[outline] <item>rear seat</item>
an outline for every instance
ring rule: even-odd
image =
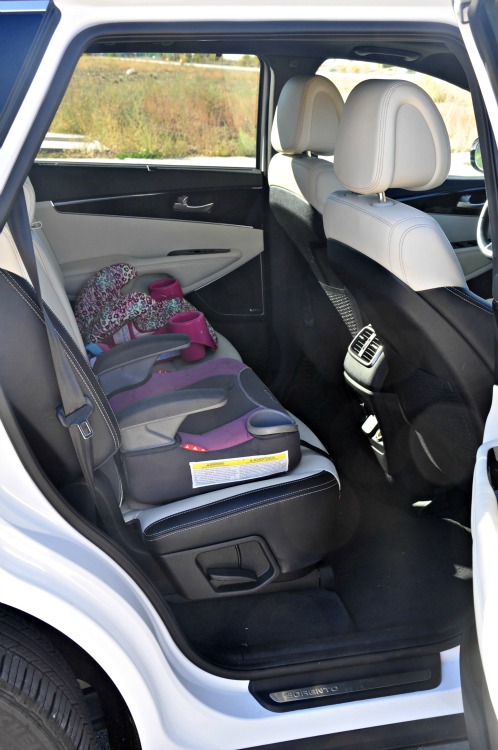
[[[55,307],[55,324],[79,379],[95,408],[89,420],[93,429],[97,484],[111,515],[120,507],[119,517],[130,527],[138,529],[147,550],[157,557],[180,592],[189,598],[244,593],[261,588],[280,575],[299,576],[321,560],[330,547],[339,480],[332,462],[323,454],[323,447],[304,425],[298,425],[301,436],[310,446],[300,450],[296,424],[251,370],[237,360],[220,358],[197,365],[184,373],[156,373],[143,384],[119,388],[121,362],[111,378],[110,403],[88,362],[55,258],[48,244],[36,242],[43,298]],[[88,508],[88,489],[84,484],[71,442],[55,413],[60,401],[42,319],[30,284],[3,270],[0,279],[3,331],[0,335],[0,380],[36,456],[53,482],[77,507]],[[24,266],[7,227],[0,237],[0,266],[26,276]],[[207,440],[208,446],[201,453],[185,450],[185,442]],[[36,367],[37,380],[43,387],[33,388],[32,371],[26,369],[26,350]],[[120,348],[123,355],[143,348],[142,339]],[[34,219],[34,195],[28,184],[27,192],[30,221]],[[163,337],[156,336],[154,345],[160,346]],[[110,360],[121,359],[114,349]],[[8,335],[13,331],[23,331],[23,336]],[[225,459],[221,465],[212,462],[219,458]],[[106,376],[98,373],[105,387]]]

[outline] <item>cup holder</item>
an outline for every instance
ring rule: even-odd
[[[249,417],[247,424],[247,429],[250,434],[255,437],[266,437],[298,432],[298,426],[294,419],[289,415],[281,411],[270,409],[263,409],[256,412]]]

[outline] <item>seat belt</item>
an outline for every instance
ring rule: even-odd
[[[95,407],[90,398],[85,396],[60,338],[47,312],[43,301],[27,209],[22,188],[14,204],[8,221],[9,227],[36,294],[40,310],[43,316],[62,404],[57,410],[58,419],[69,431],[76,455],[85,480],[97,510],[99,504],[95,485],[93,451],[93,430],[88,420]]]

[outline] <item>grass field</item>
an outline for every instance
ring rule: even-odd
[[[123,59],[111,56],[85,55],[80,61],[67,92],[50,129],[52,133],[82,134],[89,141],[98,141],[102,147],[101,153],[69,150],[57,154],[43,153],[44,157],[100,156],[108,158],[176,159],[201,156],[218,157],[254,157],[256,150],[256,129],[259,76],[255,70],[195,66],[165,60]],[[366,76],[403,76],[422,86],[434,99],[446,123],[454,152],[468,152],[473,141],[477,135],[470,94],[426,76],[352,62],[341,64],[336,63],[323,66],[322,72],[334,81],[345,98],[356,84]]]
[[[401,68],[382,68],[375,64],[346,61],[339,63],[326,63],[318,72],[329,77],[337,86],[345,100],[353,87],[361,80],[367,77],[377,78],[381,77],[404,78],[418,85],[428,93],[436,104],[446,124],[453,152],[469,152],[473,141],[477,138],[477,131],[470,93],[455,86],[423,74],[407,71]]]
[[[215,69],[134,59],[130,60],[100,56],[84,56],[80,61],[58,112],[50,128],[50,132],[86,135],[86,139],[99,141],[105,149],[105,156],[112,158],[183,158],[189,156],[254,156],[256,149],[256,125],[259,76],[253,71],[244,72],[222,67]],[[63,156],[75,156],[68,150]]]

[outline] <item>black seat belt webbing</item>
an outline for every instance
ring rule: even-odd
[[[47,312],[43,301],[30,226],[23,189],[14,203],[9,219],[9,227],[36,294],[44,320],[62,403],[62,407],[57,410],[57,415],[62,424],[68,428],[82,472],[96,506],[98,503],[94,477],[93,444],[93,431],[88,419],[95,408],[90,399],[85,396],[57,332]]]

